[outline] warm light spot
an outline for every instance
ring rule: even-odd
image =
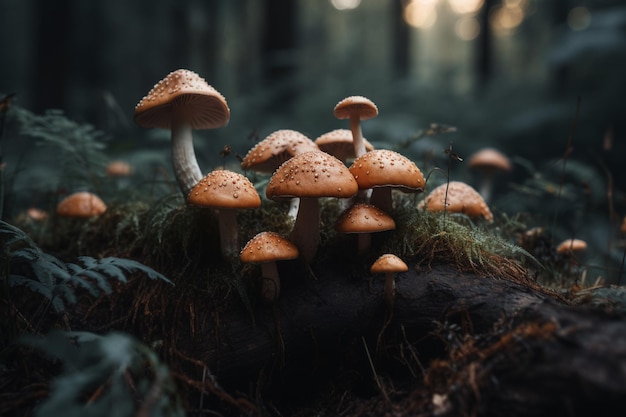
[[[357,8],[360,4],[362,0],[330,0],[330,3],[338,10],[349,10]]]
[[[460,14],[468,14],[477,12],[483,6],[484,0],[448,0],[450,6],[453,12]]]
[[[476,39],[480,32],[480,25],[478,21],[475,17],[471,16],[465,16],[458,19],[455,25],[455,32],[458,37],[462,40],[468,41]]]
[[[524,18],[524,12],[521,6],[517,4],[509,4],[511,5],[499,6],[501,5],[495,6],[490,10],[490,22],[492,27],[497,35],[502,36],[509,35],[511,31],[520,25]]]
[[[578,31],[586,29],[591,23],[591,15],[589,11],[586,7],[579,6],[579,7],[572,8],[568,14],[567,19],[568,26],[573,30]]]
[[[425,29],[433,26],[437,19],[437,15],[436,8],[437,0],[412,0],[405,6],[404,13],[404,20],[410,25],[417,28],[421,28]]]

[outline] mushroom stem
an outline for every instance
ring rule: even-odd
[[[486,203],[490,203],[493,186],[493,175],[487,172],[484,176],[483,181],[480,187],[479,193],[482,196]]]
[[[299,210],[300,199],[297,197],[292,197],[290,201],[289,209],[288,212],[288,216],[293,220],[297,219],[297,214]]]
[[[385,294],[385,298],[388,308],[391,309],[394,300],[395,294],[395,281],[393,272],[385,272],[385,289],[384,287]]]
[[[266,262],[261,264],[262,279],[261,282],[261,294],[263,299],[269,302],[273,302],[278,299],[280,291],[280,283],[277,265],[276,262]]]
[[[357,245],[358,249],[357,250],[359,255],[363,254],[369,250],[371,246],[371,234],[369,233],[358,233],[357,236]]]
[[[392,188],[390,187],[383,186],[381,187],[376,187],[372,189],[370,198],[369,202],[383,211],[387,213],[391,213],[393,209]]]
[[[224,258],[229,258],[237,255],[239,251],[238,242],[238,234],[237,215],[236,210],[230,209],[217,209],[219,228],[221,253]]]
[[[291,240],[298,248],[300,254],[306,263],[310,263],[316,254],[319,242],[319,233],[320,215],[318,198],[300,198],[299,210],[291,233]]]
[[[360,118],[358,113],[353,113],[350,118],[350,127],[352,134],[353,138],[353,142],[355,153],[355,158],[358,158],[366,153],[366,150],[361,127],[360,122]]]
[[[178,109],[176,105],[172,108],[171,131],[172,159],[174,172],[179,188],[185,197],[187,196],[196,183],[201,180],[203,176],[197,161],[193,145],[192,129],[190,124],[185,119],[182,109]]]

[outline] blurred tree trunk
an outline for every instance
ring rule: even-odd
[[[35,6],[37,25],[36,45],[37,53],[34,86],[35,84],[34,111],[38,112],[51,108],[65,108],[66,102],[66,90],[69,66],[69,44],[71,27],[70,6],[70,0],[59,0],[55,1],[45,0],[36,0]]]
[[[392,4],[392,25],[393,37],[392,35],[393,65],[394,74],[398,79],[406,78],[410,72],[410,64],[409,60],[410,52],[410,29],[408,24],[404,20],[403,15],[406,4],[406,0],[395,0],[391,2]]]
[[[265,0],[264,20],[265,24],[262,50],[264,63],[263,72],[263,78],[270,88],[276,102],[281,107],[288,108],[295,95],[294,78],[296,71],[295,51],[297,44],[296,38],[297,14],[296,2],[289,0]]]
[[[550,81],[549,85],[556,94],[560,93],[566,90],[566,86],[569,76],[570,68],[566,65],[563,64],[558,66],[552,66],[551,69]],[[569,0],[553,0],[550,5],[550,17],[554,28],[559,28],[565,25],[567,21],[567,15],[570,7]]]
[[[476,71],[477,87],[479,92],[483,90],[493,75],[492,42],[492,34],[489,22],[489,12],[495,3],[495,0],[485,0],[484,4],[478,15],[480,27],[480,31],[476,41],[477,42],[476,59]]]

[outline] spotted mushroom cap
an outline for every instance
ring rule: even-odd
[[[316,138],[314,142],[319,148],[319,149],[336,157],[341,160],[351,159],[355,157],[352,131],[348,129],[336,129],[325,133]],[[373,145],[363,137],[363,139],[366,151],[370,151],[374,149]]]
[[[253,237],[244,247],[240,253],[240,260],[245,263],[259,263],[270,262],[280,260],[288,260],[297,258],[299,254],[298,248],[292,242],[275,232],[268,231],[262,232]]]
[[[211,172],[199,181],[191,190],[187,198],[187,203],[194,206],[224,208],[258,208],[261,204],[261,200],[254,186],[247,177],[239,173],[227,170],[219,169]]]
[[[373,263],[370,269],[370,273],[377,273],[400,272],[404,272],[408,270],[408,265],[397,256],[393,254],[383,254]]]
[[[369,99],[362,96],[349,96],[337,103],[333,112],[334,116],[338,119],[350,119],[354,114],[358,114],[360,120],[365,120],[376,117],[378,114],[378,107]]]
[[[107,208],[106,204],[96,195],[90,192],[82,191],[71,194],[58,203],[56,210],[57,215],[63,217],[88,218],[98,216],[105,212]]]
[[[556,252],[561,254],[577,252],[581,252],[587,249],[587,244],[584,240],[571,238],[573,239],[567,239],[561,242],[556,248]]]
[[[184,114],[193,129],[211,129],[221,127],[228,123],[230,116],[230,110],[224,97],[195,72],[183,68],[169,73],[163,80],[159,81],[135,107],[134,120],[140,127],[171,129],[171,123],[172,107],[179,106],[184,108]]]
[[[341,233],[368,233],[385,231],[395,229],[396,225],[394,219],[386,213],[374,205],[363,203],[357,203],[347,209],[337,218],[335,226],[336,230]]]
[[[344,163],[331,155],[318,150],[306,152],[295,156],[283,163],[273,174],[266,188],[266,194],[268,198],[275,199],[299,197],[300,198],[314,198],[327,197],[348,198],[358,193],[358,186],[355,180]]]
[[[272,133],[253,147],[242,160],[241,165],[241,169],[252,169],[258,172],[271,173],[284,162],[295,155],[308,151],[319,150],[318,146],[307,136],[295,130],[287,129],[281,129]]]
[[[494,170],[509,171],[512,169],[512,165],[508,157],[501,152],[493,148],[485,148],[473,154],[468,160],[467,168],[473,169]]]
[[[418,204],[418,208],[424,208],[428,211],[436,212],[444,210],[444,200],[446,203],[446,211],[456,213],[462,213],[470,217],[481,217],[490,222],[493,221],[493,215],[488,206],[483,198],[474,188],[467,184],[459,181],[451,181],[447,184],[445,183],[435,188]],[[446,186],[447,188],[447,196],[446,193]]]
[[[378,149],[366,153],[352,163],[349,169],[355,178],[360,188],[364,189],[385,186],[390,186],[406,192],[422,192],[425,182],[423,175],[414,162],[397,152],[384,149]]]

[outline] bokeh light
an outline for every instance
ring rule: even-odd
[[[432,27],[435,23],[437,19],[437,12],[436,8],[437,4],[437,0],[412,0],[405,6],[404,13],[404,18],[407,23],[408,24],[414,27],[424,29]]]
[[[330,3],[338,10],[348,10],[357,8],[360,4],[362,0],[330,0]]]
[[[483,5],[485,0],[448,0],[448,2],[452,11],[458,14],[469,14],[478,12]]]
[[[478,21],[475,17],[471,16],[461,16],[457,21],[455,25],[455,32],[458,37],[462,40],[467,41],[473,40],[477,38],[480,32],[480,25]]]

